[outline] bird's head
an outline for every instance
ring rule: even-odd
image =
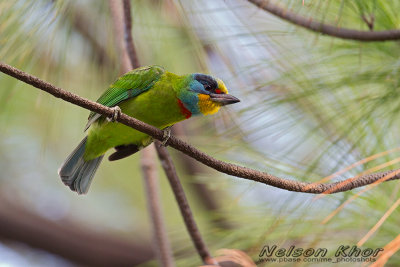
[[[221,106],[237,103],[241,101],[239,99],[229,94],[227,89],[225,85],[222,80],[213,77],[209,75],[195,73],[190,75],[187,90],[181,93],[180,98],[184,105],[192,115],[205,115],[217,113]]]

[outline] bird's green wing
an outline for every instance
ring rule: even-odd
[[[135,97],[144,92],[148,90],[158,81],[165,71],[162,67],[158,66],[149,66],[135,69],[127,73],[122,76],[115,82],[110,86],[108,90],[104,92],[96,102],[97,102],[106,106],[111,107],[115,106],[121,102],[128,99]],[[89,128],[91,124],[103,115],[93,112],[91,112],[88,119],[88,123],[86,124],[85,131]]]

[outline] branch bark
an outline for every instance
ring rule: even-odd
[[[223,229],[233,229],[234,227],[229,221],[229,220],[218,212],[221,210],[221,205],[218,200],[218,197],[223,193],[220,191],[210,190],[207,185],[201,182],[192,181],[188,184],[192,187],[192,189],[195,193],[198,200],[210,214],[211,211],[213,217],[212,221],[216,227]],[[192,177],[206,173],[208,169],[192,158],[180,152],[178,159],[182,164],[183,169],[188,176]],[[187,136],[184,128],[181,123],[172,127],[172,133],[178,136],[182,137]]]
[[[219,265],[211,256],[203,240],[193,216],[188,202],[182,186],[176,172],[176,170],[171,158],[166,148],[162,145],[160,141],[155,141],[155,145],[158,155],[170,184],[179,207],[187,229],[195,246],[198,253],[202,259],[205,264],[210,264]]]
[[[230,163],[227,163],[214,158],[173,136],[171,136],[166,144],[184,153],[202,163],[220,172],[230,175],[262,183],[289,191],[317,194],[329,194],[346,191],[374,183],[378,182],[394,180],[400,178],[400,169],[363,175],[347,179],[343,181],[325,184],[317,183],[310,183],[281,178],[267,173]],[[17,79],[73,104],[77,105],[108,117],[112,117],[114,113],[114,109],[99,104],[62,89],[4,63],[0,62],[0,71]],[[117,121],[132,128],[145,133],[158,140],[163,140],[163,131],[155,127],[122,113],[121,113]]]
[[[268,0],[247,0],[251,3],[255,5],[259,8],[298,26],[305,28],[312,31],[343,39],[353,40],[367,42],[385,41],[389,41],[400,40],[400,30],[398,29],[379,31],[363,31],[338,27],[330,25],[317,21],[312,18],[307,18],[281,7],[276,4],[272,3]]]

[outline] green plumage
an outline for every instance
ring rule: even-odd
[[[180,76],[164,71],[161,67],[154,66],[135,70],[124,75],[118,80],[101,96],[97,102],[110,107],[117,105],[121,108],[122,112],[158,128],[163,129],[185,119],[177,102],[178,101],[177,92],[181,88],[183,84],[188,82],[186,76]],[[144,147],[151,143],[151,137],[122,124],[110,122],[103,117],[99,117],[96,121],[92,123],[89,129],[87,142],[84,157],[86,161],[91,160],[103,154],[110,148],[123,145],[134,144],[140,147]],[[91,113],[89,121],[96,115]]]
[[[136,96],[150,89],[161,77],[165,72],[164,68],[157,66],[150,66],[136,69],[129,72],[125,74],[121,77],[109,87],[109,89],[104,92],[97,101],[99,103],[109,107],[112,107],[123,101]],[[91,112],[88,119],[89,120],[85,128],[85,131],[93,121],[100,117],[100,115],[93,112]]]
[[[189,76],[179,76],[168,72],[158,66],[150,66],[136,69],[121,76],[96,102],[111,107],[118,105],[122,112],[161,129],[168,127],[186,118],[178,103],[178,94],[190,81]],[[107,150],[115,146],[116,152],[110,156],[110,161],[126,157],[138,151],[152,142],[152,137],[117,122],[112,122],[103,116],[92,112],[89,116],[85,131],[88,130],[88,134],[66,160],[59,170],[59,174],[65,184],[80,194],[87,192],[96,171]]]

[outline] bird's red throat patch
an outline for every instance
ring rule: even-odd
[[[183,102],[179,99],[177,99],[178,104],[180,108],[181,112],[185,117],[187,119],[191,117],[192,115],[192,113],[184,106]]]

